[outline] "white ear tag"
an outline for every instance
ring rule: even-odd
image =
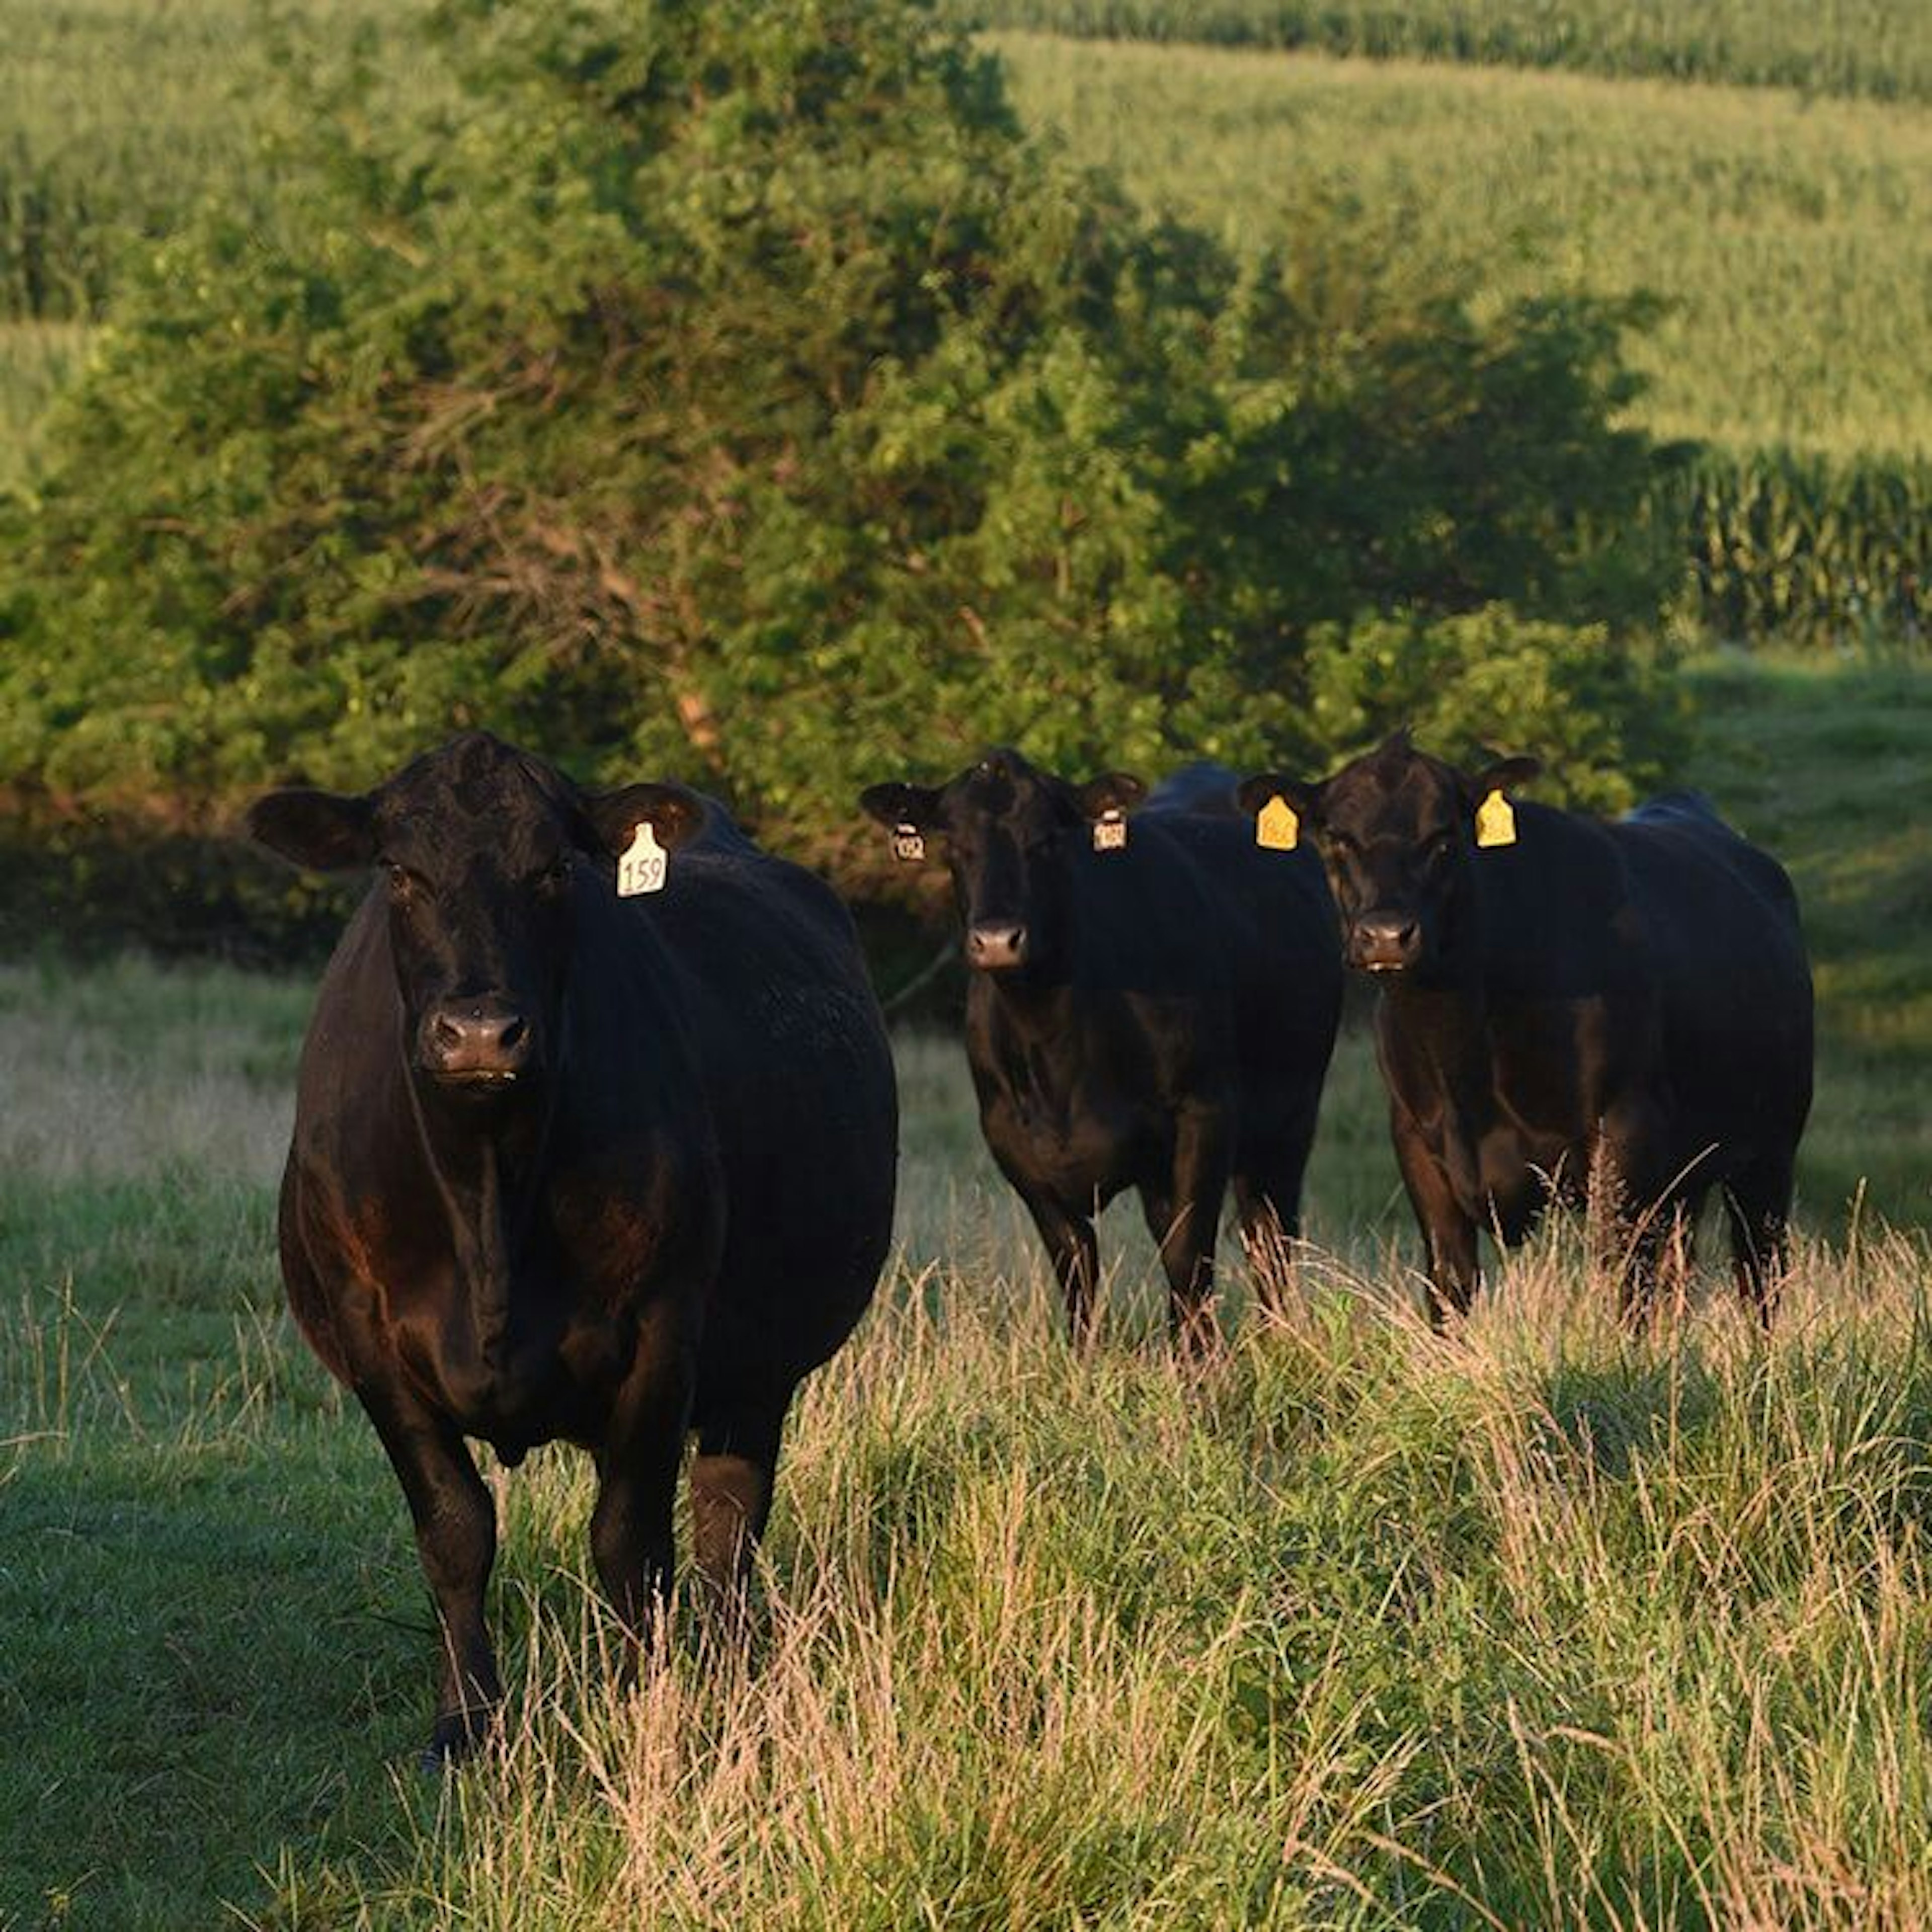
[[[662,891],[666,882],[668,855],[658,842],[652,823],[646,819],[638,824],[631,844],[620,857],[617,873],[617,890],[619,896],[632,896]]]
[[[1112,808],[1103,812],[1092,826],[1092,848],[1097,853],[1122,850],[1127,845],[1128,826],[1122,811]]]
[[[915,862],[922,860],[926,856],[926,843],[923,836],[916,826],[909,823],[902,823],[894,828],[892,836],[892,848],[896,859],[904,862]]]

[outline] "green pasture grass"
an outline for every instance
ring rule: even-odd
[[[1801,1160],[1800,1189],[1808,1213],[1834,1225],[1852,1210],[1921,1225],[1932,1216],[1932,822],[1926,811],[1926,775],[1932,760],[1932,682],[1910,667],[1856,666],[1794,659],[1743,662],[1736,656],[1701,662],[1690,674],[1699,705],[1700,752],[1695,778],[1739,826],[1785,860],[1798,886],[1814,964],[1819,1018],[1818,1095]]]
[[[953,0],[958,16],[980,23],[1086,37],[1317,50],[1337,55],[1414,58],[1699,80],[1780,84],[1811,93],[1932,98],[1932,16],[1910,0],[1414,0],[1394,7],[1384,0]]]
[[[1490,302],[1570,289],[1614,295],[1650,290],[1667,305],[1654,332],[1632,342],[1632,359],[1652,385],[1637,413],[1654,432],[1746,450],[1781,444],[1845,458],[1932,449],[1932,395],[1923,379],[1932,339],[1932,111],[1810,98],[1795,92],[1165,46],[1108,44],[1010,33],[993,37],[1026,119],[1060,129],[1077,155],[1117,170],[1135,194],[1249,250],[1288,238],[1296,208],[1317,194],[1358,208],[1364,242],[1396,262],[1463,271]]]
[[[956,1151],[914,1152],[962,1131],[920,1110],[909,1136],[903,1246],[874,1316],[800,1403],[748,1653],[680,1618],[628,1698],[610,1689],[611,1630],[589,1581],[584,1461],[551,1450],[506,1478],[495,1618],[512,1686],[502,1749],[460,1778],[424,1782],[406,1767],[425,1722],[431,1639],[400,1498],[367,1425],[332,1391],[275,1311],[267,1186],[253,1162],[191,1181],[156,1146],[148,1171],[15,1186],[0,1211],[0,1608],[10,1773],[0,1796],[0,1924],[124,1928],[1087,1927],[1910,1924],[1929,1911],[1926,1526],[1932,1378],[1922,1349],[1924,1250],[1896,1235],[1845,1254],[1810,1244],[1768,1346],[1724,1294],[1630,1338],[1566,1228],[1524,1253],[1456,1336],[1431,1336],[1396,1277],[1314,1256],[1289,1320],[1243,1322],[1227,1355],[1202,1370],[1173,1364],[1144,1280],[1118,1280],[1099,1354],[1072,1359],[1046,1281],[1002,1200]],[[200,974],[124,973],[151,1015],[203,1002]],[[933,1041],[910,1052],[908,1090],[937,1100],[957,1048]],[[194,1334],[230,1322],[236,1339],[225,1379],[201,1382]],[[122,1245],[130,1198],[155,1215],[148,1244]],[[46,982],[45,1037],[102,1023],[72,1022]],[[190,1286],[167,1271],[181,1245],[213,1258]],[[226,1090],[245,1112],[259,1083],[235,1056]]]
[[[1696,666],[1706,736],[1687,778],[1790,860],[1806,898],[1826,1020],[1797,1271],[1766,1342],[1712,1269],[1645,1335],[1623,1333],[1582,1230],[1558,1222],[1496,1274],[1468,1324],[1436,1337],[1417,1316],[1412,1244],[1363,1034],[1345,1038],[1310,1178],[1312,1249],[1288,1318],[1261,1322],[1230,1264],[1228,1352],[1200,1370],[1170,1360],[1151,1252],[1130,1203],[1108,1210],[1102,1345],[1076,1362],[1029,1229],[980,1147],[958,1042],[931,1036],[897,1042],[906,1114],[898,1251],[873,1315],[796,1411],[748,1654],[681,1613],[632,1697],[610,1689],[610,1629],[590,1580],[586,1463],[562,1449],[494,1476],[506,1526],[492,1611],[512,1689],[502,1749],[462,1777],[425,1782],[409,1767],[427,1730],[434,1639],[403,1503],[372,1432],[290,1330],[273,1262],[273,1198],[309,981],[141,964],[0,968],[0,1926],[128,1928],[928,1927],[1907,1926],[1932,1919],[1932,1401],[1924,1233],[1882,1226],[1924,1219],[1923,1006],[1912,959],[1911,803],[1932,684],[1909,670],[1748,662]],[[1864,1173],[1870,1208],[1849,1232],[1838,1209]]]

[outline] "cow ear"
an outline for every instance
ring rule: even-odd
[[[646,782],[628,785],[606,793],[584,794],[580,802],[583,814],[594,834],[597,846],[611,855],[622,856],[632,846],[640,825],[649,823],[658,845],[668,854],[691,842],[703,829],[705,820],[705,803],[698,794],[676,784]]]
[[[1147,788],[1143,781],[1134,775],[1114,771],[1096,778],[1076,789],[1075,796],[1082,817],[1091,822],[1112,814],[1123,814],[1136,808],[1144,799]]]
[[[858,800],[861,809],[874,820],[892,830],[909,826],[920,830],[941,830],[943,814],[940,794],[938,789],[894,781],[868,786]]]
[[[371,866],[377,857],[374,806],[368,797],[298,788],[277,790],[257,799],[248,809],[244,823],[249,836],[298,866],[316,872],[333,871]]]
[[[1235,798],[1243,814],[1256,817],[1274,798],[1280,797],[1287,802],[1302,823],[1312,827],[1320,824],[1323,784],[1300,782],[1276,772],[1263,772],[1241,781],[1236,788]]]
[[[1464,781],[1471,805],[1478,806],[1494,793],[1507,793],[1529,784],[1541,773],[1541,761],[1529,756],[1514,756],[1494,761]]]

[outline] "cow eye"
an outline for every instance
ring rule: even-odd
[[[539,874],[537,882],[539,890],[547,894],[559,894],[568,887],[573,874],[573,861],[566,854],[551,863]]]
[[[416,882],[416,876],[406,867],[395,862],[386,862],[384,868],[391,892],[396,897],[403,898],[409,896]]]

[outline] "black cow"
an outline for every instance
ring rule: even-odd
[[[1155,799],[1128,820],[1144,790],[1138,779],[1114,773],[1080,787],[1034,769],[1016,751],[995,751],[940,789],[900,782],[872,786],[860,801],[916,856],[928,836],[944,839],[971,970],[966,1044],[987,1144],[1044,1238],[1078,1342],[1089,1338],[1098,1268],[1093,1216],[1119,1192],[1137,1189],[1171,1288],[1171,1317],[1178,1338],[1197,1348],[1212,1336],[1213,1250],[1229,1180],[1265,1294],[1273,1295],[1288,1238],[1298,1232],[1300,1187],[1338,1017],[1341,983],[1321,868],[1309,859],[1284,866],[1255,850],[1245,822],[1233,814],[1233,774],[1190,772],[1175,800]]]
[[[1652,1290],[1662,1243],[1716,1185],[1724,1190],[1739,1288],[1768,1321],[1785,1255],[1795,1154],[1812,1096],[1812,992],[1793,890],[1781,867],[1726,826],[1701,796],[1673,794],[1610,824],[1505,796],[1538,772],[1534,760],[1510,758],[1471,775],[1416,751],[1403,733],[1317,784],[1268,774],[1243,784],[1242,805],[1278,820],[1285,800],[1325,859],[1348,964],[1381,978],[1377,1035],[1396,1154],[1426,1246],[1432,1315],[1466,1308],[1478,1276],[1478,1232],[1486,1226],[1512,1244],[1526,1234],[1550,1192],[1580,1199],[1600,1164],[1613,1176],[1630,1237],[1624,1281],[1627,1308],[1640,1315]]]
[[[599,1475],[590,1539],[601,1582],[634,1635],[670,1582],[674,1492],[688,1430],[698,1435],[691,1484],[696,1562],[719,1590],[734,1591],[768,1512],[784,1416],[800,1379],[838,1348],[869,1301],[889,1240],[894,1192],[897,1100],[886,1042],[847,914],[819,880],[760,851],[714,803],[670,784],[582,793],[552,768],[488,736],[470,734],[419,759],[364,796],[284,790],[257,801],[248,821],[254,837],[305,867],[381,868],[328,966],[304,1051],[279,1222],[283,1267],[292,1312],[319,1356],[363,1404],[403,1484],[444,1634],[446,1664],[429,1760],[460,1756],[483,1735],[502,1693],[483,1614],[496,1525],[464,1438],[488,1442],[506,1463],[555,1438],[590,1449]]]

